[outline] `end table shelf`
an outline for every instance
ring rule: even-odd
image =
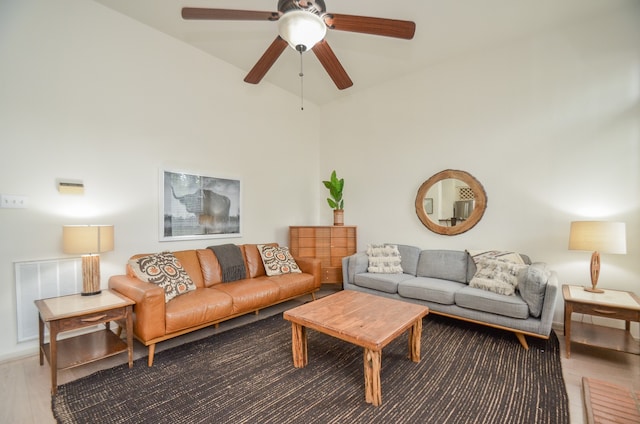
[[[98,331],[93,332],[57,341],[57,366],[58,370],[62,370],[67,369],[118,354],[128,349],[128,345],[111,330],[103,329]],[[51,363],[50,352],[50,344],[47,343],[42,346],[42,350],[48,362]]]
[[[640,355],[640,344],[631,335],[627,330],[620,329],[576,321],[572,321],[571,326],[571,342],[581,344],[595,346]]]

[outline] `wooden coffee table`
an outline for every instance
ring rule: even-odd
[[[392,341],[407,330],[409,331],[409,358],[416,363],[420,361],[420,344],[422,328],[422,318],[429,313],[428,307],[350,290],[344,290],[284,312],[283,318],[292,322],[292,348],[294,367],[301,368],[308,364],[306,328],[310,328],[364,348],[364,381],[366,402],[377,406],[381,405],[381,394],[380,373],[382,349]]]

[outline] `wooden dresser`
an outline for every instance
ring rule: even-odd
[[[289,247],[293,257],[316,258],[321,260],[322,274],[322,283],[329,283],[342,284],[342,258],[350,255],[356,253],[357,247],[356,226],[290,226],[289,243]]]

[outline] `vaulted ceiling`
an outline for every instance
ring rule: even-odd
[[[325,0],[327,12],[415,21],[417,26],[414,40],[397,39],[332,30],[328,31],[326,39],[355,84],[344,91],[337,89],[312,52],[303,55],[305,100],[321,105],[367,88],[394,80],[456,57],[548,29],[565,25],[603,13],[607,8],[616,7],[617,1],[589,0],[417,0],[412,1],[380,0]],[[278,31],[276,23],[265,21],[189,21],[181,19],[181,8],[194,7],[273,11],[277,10],[277,0],[93,0],[103,5],[191,45],[240,69],[243,77],[253,66],[276,37]],[[300,95],[300,55],[288,47],[261,82],[273,84],[296,95]]]

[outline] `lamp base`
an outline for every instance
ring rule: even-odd
[[[584,290],[588,292],[595,293],[602,293],[606,292],[602,289],[600,289],[593,287],[584,287]]]
[[[99,294],[101,292],[100,283],[100,260],[99,255],[86,255],[82,257],[83,286],[81,294],[83,296],[90,296]]]
[[[604,290],[596,288],[600,272],[600,254],[598,251],[594,251],[591,257],[590,268],[590,272],[592,287],[585,287],[584,290],[592,293],[604,293]]]

